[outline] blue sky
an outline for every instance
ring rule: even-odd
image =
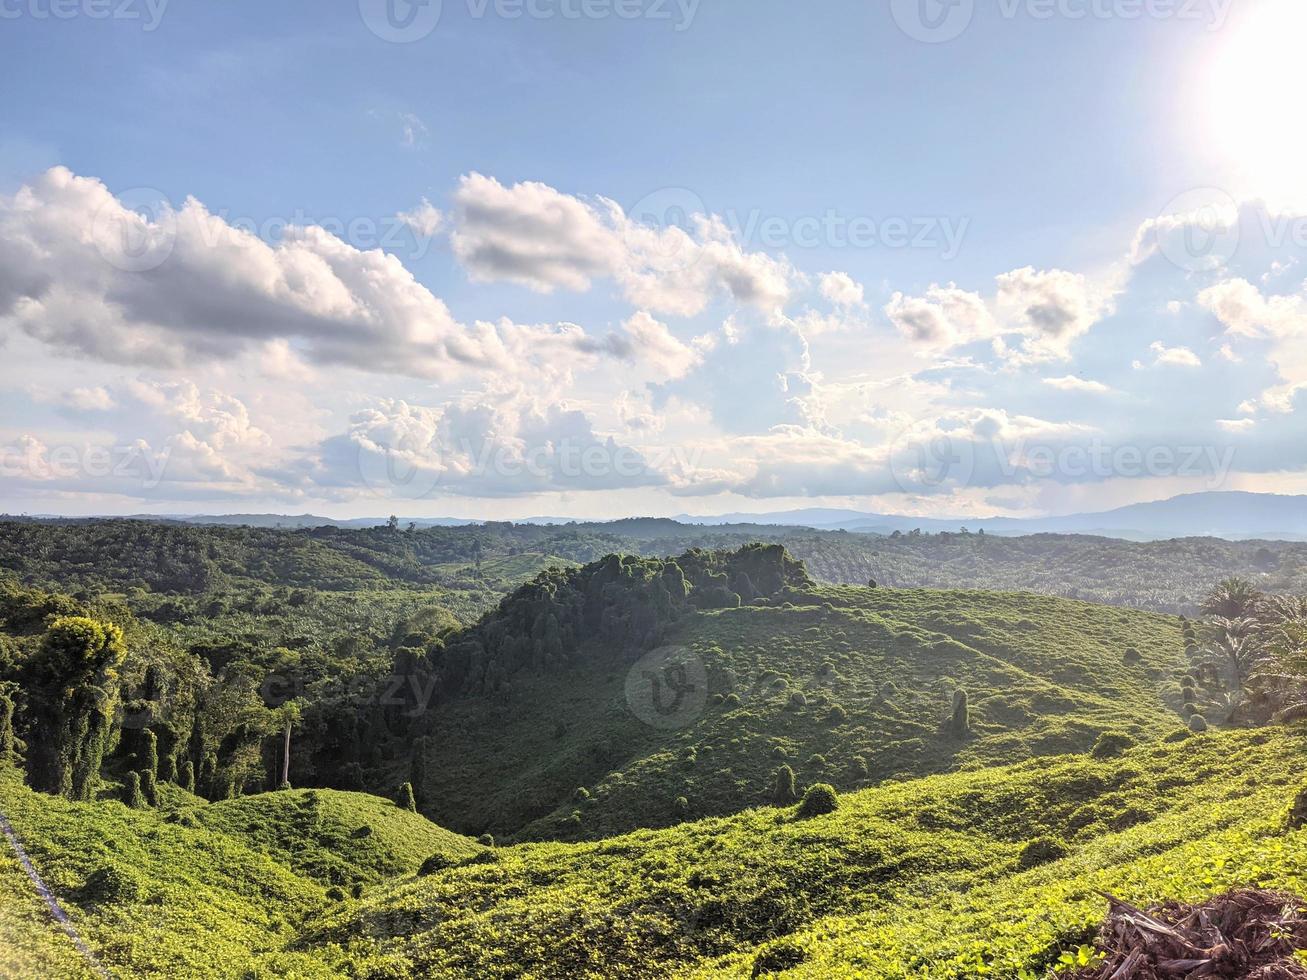
[[[384,1],[201,4],[170,0],[5,0],[0,5],[0,172],[1,508],[29,512],[301,511],[510,517],[769,510],[813,502],[929,514],[1042,513],[1091,509],[1200,489],[1304,490],[1297,387],[1307,382],[1301,186],[1307,154],[1296,128],[1294,48],[1307,21],[1292,0],[894,0],[808,4],[714,0],[444,0],[438,9]]]

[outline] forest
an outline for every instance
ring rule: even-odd
[[[1029,976],[1094,962],[1093,925],[1103,915],[1089,886],[1048,891],[1064,872],[1138,898],[1200,897],[1221,882],[1296,881],[1297,721],[1307,717],[1307,600],[1299,598],[1297,545],[1198,539],[1146,544],[1068,537],[1001,538],[967,534],[868,536],[789,529],[708,529],[646,520],[603,525],[281,530],[122,521],[0,523],[0,809],[110,972],[134,976],[759,976]],[[0,883],[16,910],[0,923],[12,970],[47,962],[71,977],[81,968],[7,857]],[[895,923],[887,908],[918,901],[934,938]],[[189,952],[199,929],[224,953],[212,964]],[[181,918],[150,918],[162,902]]]

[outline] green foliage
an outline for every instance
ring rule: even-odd
[[[412,783],[406,782],[401,785],[395,800],[396,805],[405,810],[412,812],[417,810]]]
[[[1069,854],[1069,850],[1064,842],[1054,837],[1043,836],[1031,840],[1022,847],[1018,855],[1018,866],[1023,869],[1028,869],[1060,860]]]
[[[794,770],[788,765],[782,765],[775,772],[771,799],[778,805],[789,805],[798,799]]]
[[[495,838],[490,834],[481,834],[476,840],[477,843],[483,847],[491,848],[495,847]]]
[[[1206,732],[1208,729],[1208,723],[1202,714],[1194,714],[1189,718],[1188,725],[1189,732],[1198,733]]]
[[[129,772],[124,776],[123,785],[123,801],[128,808],[139,809],[145,807],[147,803],[142,792],[140,774],[136,772]]]
[[[1091,750],[1091,756],[1096,759],[1105,759],[1117,757],[1136,744],[1134,739],[1122,732],[1103,732],[1095,742]]]
[[[839,808],[839,800],[837,792],[831,785],[824,783],[817,783],[808,787],[799,805],[797,813],[800,818],[808,818],[833,813]]]
[[[969,697],[966,690],[959,688],[953,693],[952,709],[948,725],[949,732],[956,738],[965,737],[970,731],[970,720]]]
[[[803,949],[791,941],[780,940],[765,947],[755,956],[750,974],[752,978],[788,971],[798,966],[807,958]]]
[[[140,793],[146,804],[153,807],[158,805],[159,801],[157,782],[157,778],[153,770],[145,769],[139,775]]]

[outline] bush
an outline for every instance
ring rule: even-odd
[[[438,852],[431,855],[422,862],[417,874],[423,877],[431,875],[455,866],[457,862],[446,855]]]
[[[755,957],[750,976],[756,978],[763,975],[783,972],[795,968],[804,962],[806,955],[801,947],[789,940],[780,940],[761,950]]]
[[[372,836],[373,832],[373,828],[369,825],[362,825],[352,832],[351,836],[355,839],[366,839]]]
[[[1191,686],[1185,686],[1181,688],[1181,697],[1183,701],[1189,702],[1193,702],[1197,700],[1197,696],[1195,688]]]
[[[1164,736],[1162,740],[1165,743],[1176,743],[1184,741],[1191,737],[1192,733],[1188,728],[1179,728]]]
[[[574,801],[581,802],[587,801],[591,798],[591,794],[587,788],[582,786],[583,787],[577,787],[573,794]]]
[[[140,877],[129,867],[111,863],[104,863],[93,870],[84,883],[81,891],[83,899],[95,903],[111,904],[139,901],[146,891]]]
[[[361,899],[364,893],[365,884],[361,881],[357,881],[352,884],[350,891],[351,897],[355,899]]]
[[[678,814],[683,816],[688,814],[690,809],[688,799],[684,796],[680,796],[676,798],[674,805],[675,809]]]
[[[1137,743],[1125,733],[1108,731],[1100,734],[1091,751],[1091,757],[1098,759],[1105,759],[1119,756]]]
[[[789,701],[790,708],[799,709],[807,706],[807,698],[802,692],[796,691],[791,694]]]
[[[495,841],[492,835],[487,833],[482,835],[477,838],[477,843],[485,847],[491,848],[495,847]]]
[[[1187,702],[1182,706],[1181,715],[1187,718],[1191,717],[1199,713],[1198,706],[1192,702]]]
[[[416,803],[412,783],[406,781],[400,788],[395,798],[396,805],[402,809],[412,812],[416,812]]]
[[[130,808],[139,809],[145,807],[145,802],[142,796],[140,782],[140,775],[135,772],[128,772],[124,778],[123,795],[123,802]]]
[[[808,787],[799,806],[798,813],[799,818],[808,818],[831,813],[838,809],[839,805],[838,795],[831,785],[819,782]]]
[[[149,769],[144,769],[140,775],[140,786],[141,794],[145,801],[150,806],[158,806],[158,801],[157,782],[155,772]]]
[[[777,745],[772,748],[771,755],[772,759],[783,760],[789,757],[786,750],[783,746]]]
[[[959,738],[963,737],[970,731],[969,702],[967,690],[959,688],[954,694],[951,715],[949,721],[949,730],[952,735]]]
[[[862,756],[855,756],[851,759],[850,766],[851,772],[854,778],[861,779],[867,778],[869,774],[869,767],[866,759]]]
[[[1298,830],[1307,825],[1307,786],[1303,786],[1296,794],[1287,813],[1285,823],[1288,830]]]
[[[848,719],[848,714],[846,710],[843,706],[837,704],[832,706],[828,714],[828,722],[835,725],[844,724]]]
[[[1200,714],[1194,714],[1189,718],[1188,725],[1189,730],[1194,733],[1201,733],[1208,731],[1208,724],[1204,716]]]
[[[1132,646],[1126,648],[1124,652],[1124,662],[1128,664],[1135,664],[1141,662],[1143,658],[1139,650]]]
[[[795,775],[793,769],[787,765],[783,765],[776,770],[773,792],[773,801],[780,805],[790,805],[797,799],[797,793],[795,785]]]
[[[326,890],[326,897],[330,900],[339,902],[344,900],[346,896],[342,888],[338,886],[332,886]]]
[[[824,755],[818,753],[810,756],[807,762],[807,767],[811,769],[825,769],[827,765],[827,760]]]
[[[1028,869],[1056,861],[1067,856],[1069,851],[1065,843],[1056,838],[1044,836],[1033,839],[1023,846],[1018,856],[1018,864],[1021,869]]]

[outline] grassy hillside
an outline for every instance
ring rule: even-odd
[[[1197,896],[1247,881],[1302,891],[1307,885],[1307,831],[1285,833],[1282,818],[1301,781],[1302,736],[1265,732],[1212,734],[1131,750],[1119,758],[1072,756],[892,784],[843,796],[834,814],[804,818],[800,808],[771,808],[593,843],[526,845],[500,850],[496,860],[396,884],[311,925],[302,942],[311,949],[334,943],[366,959],[387,956],[416,975],[436,977],[755,976],[762,972],[808,977],[1035,978],[1088,940],[1106,905],[1094,890],[1103,887],[1137,902]],[[1032,853],[1030,841],[1047,838],[1058,842]]]
[[[108,798],[92,803],[74,803],[26,789],[12,769],[0,763],[0,812],[7,814],[37,867],[96,956],[117,976],[174,978],[254,976],[257,963],[260,976],[330,977],[337,974],[319,963],[306,964],[294,948],[297,934],[307,921],[386,877],[412,874],[426,857],[438,853],[457,863],[485,850],[383,800],[361,794],[309,790],[267,794],[208,806],[175,790],[161,809],[134,810]],[[90,976],[66,935],[53,924],[5,843],[0,867],[0,975],[17,978]]]
[[[240,840],[320,884],[345,886],[357,882],[372,883],[388,877],[414,873],[431,854],[442,853],[454,861],[469,857],[481,850],[470,840],[443,829],[419,815],[396,807],[393,802],[364,794],[312,789],[260,794],[198,807],[192,814],[201,826]]]
[[[1138,739],[1155,739],[1181,725],[1180,679],[1186,668],[1179,623],[1164,616],[1034,595],[817,586],[764,605],[701,611],[681,620],[664,639],[672,668],[684,662],[688,686],[703,685],[669,723],[640,709],[642,670],[667,671],[668,663],[595,653],[561,674],[518,675],[507,693],[492,699],[465,699],[443,704],[431,717],[432,760],[420,797],[433,820],[467,832],[519,833],[525,838],[590,839],[632,829],[733,812],[770,800],[775,770],[788,763],[803,781],[827,781],[847,790],[885,779],[1088,749],[1102,731],[1121,730]],[[970,731],[952,734],[946,725],[957,689],[969,692]]]

